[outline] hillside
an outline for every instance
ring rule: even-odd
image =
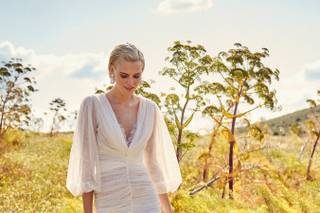
[[[264,121],[262,122],[269,125],[275,135],[279,134],[283,134],[281,131],[289,129],[291,125],[295,123],[302,124],[308,119],[308,116],[312,114],[310,108],[306,108],[306,109],[299,110],[282,116],[272,119]],[[316,114],[320,114],[320,106],[318,106],[314,109],[313,109]],[[280,129],[283,128],[283,130]]]
[[[308,108],[300,110],[290,113],[271,119],[265,120],[258,122],[257,123],[261,125],[267,124],[271,131],[270,133],[275,136],[282,135],[280,136],[290,135],[290,128],[292,124],[297,124],[301,126],[302,128],[305,124],[305,123],[309,118],[309,116],[313,115],[313,112],[318,116],[320,115],[320,106],[316,106],[312,113],[310,108]],[[242,127],[238,127],[236,131],[241,134],[242,133],[246,132],[246,128]]]

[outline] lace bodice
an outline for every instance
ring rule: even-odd
[[[126,139],[127,146],[129,147],[131,143],[136,130],[136,126],[138,125],[134,124],[128,136],[126,136],[125,130],[119,123],[122,132],[124,136]]]

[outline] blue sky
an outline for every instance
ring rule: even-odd
[[[118,43],[131,42],[143,51],[146,59],[145,79],[157,79],[158,86],[154,89],[160,88],[169,80],[159,77],[158,72],[165,65],[164,59],[167,55],[166,49],[176,40],[190,40],[194,43],[203,44],[211,55],[233,47],[233,43],[239,42],[253,50],[258,50],[266,46],[270,51],[270,58],[266,59],[267,64],[280,70],[280,82],[275,84],[278,94],[279,101],[283,108],[281,112],[274,113],[266,111],[260,111],[252,116],[256,119],[261,116],[272,117],[306,107],[305,99],[314,96],[320,84],[320,22],[320,1],[293,1],[283,0],[277,1],[229,0],[211,0],[121,1],[83,1],[68,0],[44,1],[34,0],[22,1],[12,0],[10,1],[1,1],[0,16],[1,25],[0,42],[0,59],[10,58],[11,56],[20,57],[36,66],[39,92],[33,96],[33,106],[39,113],[47,110],[49,101],[56,97],[60,97],[65,99],[70,109],[77,109],[83,96],[92,94],[95,88],[100,87],[109,81],[106,72],[107,57],[112,48]]]

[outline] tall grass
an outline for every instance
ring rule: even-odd
[[[250,154],[245,161],[262,165],[259,169],[249,170],[236,179],[234,200],[222,199],[223,181],[218,181],[210,187],[192,196],[189,195],[190,190],[201,184],[202,161],[198,159],[205,148],[210,138],[204,137],[199,139],[199,145],[185,156],[181,163],[181,169],[184,181],[179,190],[169,195],[176,213],[247,212],[320,212],[320,176],[319,171],[320,159],[319,155],[316,156],[313,171],[314,181],[306,181],[305,177],[307,154],[310,150],[306,150],[305,156],[299,161],[297,157],[301,143],[292,138],[274,137],[269,139],[270,147]],[[82,202],[81,197],[75,199],[65,188],[66,173],[71,143],[71,134],[59,134],[53,137],[43,134],[11,130],[0,144],[0,212],[82,212]],[[218,140],[213,150],[214,154],[210,174],[211,175],[226,162],[227,144]]]

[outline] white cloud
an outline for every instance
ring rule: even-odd
[[[303,65],[299,72],[294,72],[291,74],[286,73],[280,76],[280,80],[277,87],[277,91],[279,102],[283,107],[281,114],[284,114],[308,107],[306,100],[313,97],[318,89],[320,89],[320,64],[319,61],[317,61]]]
[[[213,1],[211,0],[162,0],[164,1],[160,2],[157,8],[157,10],[159,13],[166,14],[173,14],[183,12],[188,12],[201,11],[206,10],[212,7],[213,3]]]
[[[25,59],[27,61],[31,62],[35,55],[35,53],[34,51],[30,49],[26,49],[22,47],[15,47],[11,42],[7,41],[0,43],[0,59],[1,61],[5,60],[9,60],[12,57],[17,57]]]
[[[107,60],[104,60],[105,56],[102,54],[96,54],[86,53],[61,55],[61,56],[49,54],[37,54],[34,50],[21,47],[15,45],[7,41],[0,43],[0,61],[6,61],[13,57],[23,59],[23,64],[30,64],[37,69],[31,76],[34,76],[37,82],[35,87],[40,90],[32,95],[32,108],[37,116],[43,116],[43,113],[49,109],[49,102],[55,98],[60,97],[66,101],[68,110],[78,110],[79,105],[81,100],[87,95],[93,94],[96,88],[101,88],[108,80],[108,76],[106,70],[107,64],[103,63]],[[45,125],[47,130],[49,126],[48,121],[49,119],[44,119],[48,122]]]
[[[306,65],[304,71],[305,69],[305,77],[309,80],[319,81],[320,79],[320,60],[319,60],[317,61],[316,61],[312,63]]]

